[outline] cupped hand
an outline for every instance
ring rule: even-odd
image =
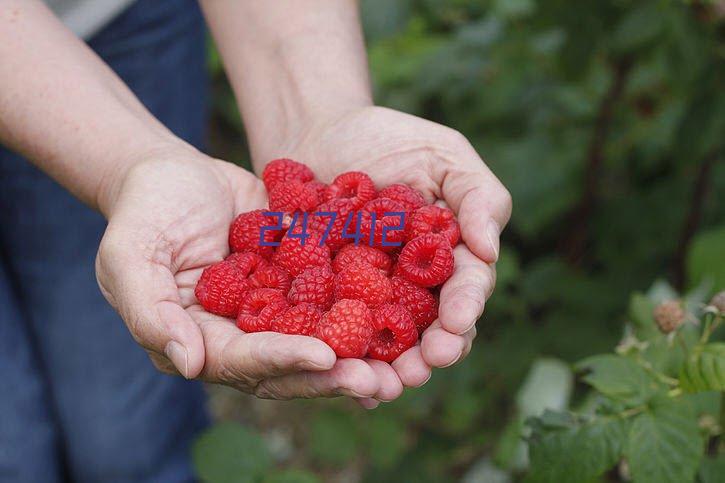
[[[441,289],[439,318],[423,335],[421,344],[401,355],[392,365],[405,386],[419,386],[430,377],[430,367],[448,367],[467,355],[476,332],[475,322],[482,314],[486,299],[491,295],[495,284],[495,265],[499,251],[499,235],[509,219],[511,211],[511,197],[505,188],[488,168],[465,137],[455,130],[420,118],[384,108],[370,106],[352,110],[325,122],[310,125],[275,152],[264,153],[269,157],[290,156],[312,166],[319,178],[328,182],[343,171],[358,170],[368,173],[379,188],[394,183],[405,183],[421,191],[428,200],[446,204],[458,215],[463,243],[455,248],[455,272]]]
[[[245,334],[232,321],[206,313],[194,298],[194,287],[204,267],[221,260],[228,254],[228,226],[236,214],[266,206],[266,195],[262,183],[253,175],[231,164],[209,158],[189,148],[154,153],[119,175],[123,178],[112,184],[112,202],[107,214],[109,222],[98,252],[96,264],[98,282],[105,297],[122,316],[135,340],[146,349],[157,368],[186,377],[229,385],[264,398],[326,397],[344,395],[359,398],[395,399],[403,389],[395,372],[387,365],[351,359],[336,359],[334,352],[324,343],[314,338],[270,333]]]

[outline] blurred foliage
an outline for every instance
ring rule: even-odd
[[[523,420],[547,409],[559,411],[572,389],[568,364],[610,350],[620,338],[630,293],[646,290],[654,279],[666,278],[677,290],[694,290],[691,304],[725,285],[725,165],[722,161],[725,136],[725,6],[722,2],[558,0],[362,0],[362,7],[377,102],[454,127],[466,135],[514,196],[514,215],[504,235],[495,296],[487,303],[472,354],[457,366],[436,372],[425,388],[407,391],[401,399],[366,414],[344,401],[273,403],[273,415],[244,420],[264,435],[284,428],[290,450],[255,459],[255,467],[296,468],[280,473],[261,472],[271,481],[471,481],[518,481],[530,463],[522,438],[529,430]],[[213,48],[209,63],[215,75],[213,154],[248,165],[240,119]],[[604,381],[591,371],[584,381],[597,387],[631,387],[642,374],[617,362]],[[714,446],[698,471],[700,482],[717,481],[724,463]],[[634,297],[627,319],[651,315],[650,297]],[[667,283],[657,283],[649,293],[653,299],[677,296]],[[578,407],[593,403],[577,384],[571,397]],[[258,403],[240,395],[236,401],[255,411]],[[560,419],[541,423],[572,427],[577,421]],[[591,370],[610,359],[587,359]],[[642,431],[650,431],[655,420],[641,421]],[[596,429],[614,434],[623,429],[616,426]],[[654,344],[653,360],[666,349]],[[606,474],[615,482],[622,471]],[[660,407],[667,420],[668,405]]]

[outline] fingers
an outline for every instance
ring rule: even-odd
[[[403,386],[395,370],[387,363],[382,361],[371,359],[365,359],[375,373],[380,383],[378,390],[373,397],[382,402],[388,402],[398,398],[403,393]]]
[[[440,294],[439,317],[442,328],[454,334],[462,334],[471,329],[483,312],[485,302],[490,296],[494,290],[496,274],[494,266],[487,264],[470,252],[465,245],[459,245],[454,249],[455,263],[454,275],[442,286]]]
[[[465,141],[461,150],[464,156],[471,161],[464,166],[455,168],[445,174],[441,188],[443,197],[457,215],[461,228],[461,235],[463,240],[474,254],[486,262],[493,263],[498,259],[500,233],[508,222],[511,214],[512,204],[510,194],[488,168],[469,144]]]
[[[324,342],[310,337],[289,335],[270,332],[244,333],[228,320],[208,314],[197,306],[189,309],[201,327],[206,347],[207,358],[202,377],[207,381],[224,383],[251,392],[261,380],[280,376],[308,371],[324,371],[332,368],[336,360],[335,354]]]
[[[393,369],[395,370],[400,380],[405,387],[419,387],[425,384],[431,378],[431,366],[423,359],[420,345],[416,345],[399,356],[392,364]]]
[[[166,356],[186,379],[196,377],[204,367],[205,353],[204,343],[200,329],[180,304],[174,277],[165,262],[168,257],[162,253],[154,253],[150,257],[131,242],[134,238],[123,234],[109,226],[99,249],[96,266],[99,285],[104,295],[122,316],[135,340],[147,350]]]
[[[466,340],[463,336],[450,333],[440,326],[440,322],[437,321],[424,332],[421,343],[421,354],[424,361],[432,367],[444,368],[452,365],[463,357],[466,346]]]
[[[275,399],[308,398],[346,396],[357,398],[373,398],[378,392],[380,388],[380,382],[375,371],[366,361],[358,359],[338,359],[333,367],[327,371],[315,372],[307,371],[268,379],[260,382],[253,393],[258,397]]]

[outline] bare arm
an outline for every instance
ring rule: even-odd
[[[84,202],[108,215],[110,200],[118,186],[112,181],[135,160],[147,157],[157,150],[184,144],[175,137],[148,112],[109,67],[105,64],[81,41],[65,28],[44,4],[36,0],[3,0],[0,4],[0,142],[22,153]]]

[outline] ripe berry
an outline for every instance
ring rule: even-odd
[[[364,245],[358,245],[350,244],[343,247],[337,254],[333,260],[332,268],[335,273],[338,273],[356,262],[363,261],[382,271],[386,274],[390,271],[391,265],[391,257],[379,249]]]
[[[348,244],[353,240],[350,238],[344,238],[342,235],[346,220],[353,210],[353,204],[351,200],[344,198],[336,198],[321,204],[315,209],[315,213],[336,213],[332,226],[329,231],[325,243],[333,252]],[[310,230],[315,230],[322,236],[330,223],[331,216],[316,215],[309,218],[308,225]]]
[[[282,240],[272,258],[272,262],[276,265],[287,271],[291,276],[295,277],[309,267],[329,265],[331,261],[330,248],[325,245],[319,246],[320,235],[314,232],[310,232],[304,242],[299,238],[290,238],[290,232],[288,232]],[[293,231],[300,235],[300,230],[293,230]]]
[[[373,239],[372,246],[386,252],[390,252],[400,248],[405,236],[404,232],[405,212],[403,206],[399,203],[390,199],[384,198],[378,198],[368,202],[364,205],[360,231],[363,235],[363,240],[369,243],[372,233]],[[385,240],[386,244],[383,244],[383,228],[386,228]],[[385,216],[386,213],[402,213],[398,215]],[[373,223],[372,213],[375,213],[375,223]],[[401,228],[398,230],[394,229],[397,227]]]
[[[315,334],[319,321],[322,316],[322,312],[317,306],[307,303],[301,303],[301,304],[291,307],[275,317],[271,323],[271,330],[277,332],[286,334],[312,336]]]
[[[367,352],[373,333],[372,314],[363,301],[343,299],[335,303],[330,310],[322,316],[316,330],[315,336],[326,343],[334,350],[338,357],[347,358],[362,358]]]
[[[279,290],[286,295],[290,288],[291,279],[288,273],[284,270],[275,266],[267,264],[258,268],[250,275],[248,279],[252,288],[270,288]]]
[[[392,288],[389,279],[378,269],[367,263],[361,261],[347,267],[335,276],[334,285],[335,300],[350,299],[360,300],[371,306],[382,304],[390,300],[392,293]]]
[[[296,180],[305,183],[314,179],[314,175],[310,168],[303,164],[290,159],[282,158],[271,161],[265,168],[262,175],[263,182],[268,192],[279,182],[286,182]]]
[[[327,188],[326,184],[319,181],[313,180],[314,181],[309,181],[305,183],[305,187],[309,190],[313,191],[317,194],[318,200],[322,201],[324,199]]]
[[[379,192],[379,198],[388,198],[398,202],[402,205],[406,211],[411,212],[424,206],[426,202],[422,194],[413,188],[403,184],[394,184],[385,188]]]
[[[292,181],[278,182],[269,193],[269,205],[271,211],[288,213],[292,213],[298,211],[308,211],[312,210],[318,205],[319,201],[317,192],[314,186],[307,185],[297,180],[290,180]]]
[[[246,332],[258,332],[270,330],[272,320],[286,309],[288,305],[282,292],[278,290],[266,288],[249,290],[246,294],[239,305],[239,312],[237,318],[237,326],[242,330]]]
[[[206,311],[223,317],[236,317],[243,295],[249,288],[245,273],[232,261],[225,260],[210,266],[204,270],[195,288],[195,296]]]
[[[368,351],[368,357],[388,362],[392,362],[401,354],[414,345],[418,338],[418,331],[410,313],[402,305],[384,304],[372,310],[373,316],[373,325],[375,332],[370,343]]]
[[[395,304],[400,304],[410,313],[417,328],[420,335],[438,316],[438,306],[436,298],[426,289],[418,286],[403,278],[394,276],[391,279],[391,283],[393,295],[391,301]]]
[[[268,262],[259,255],[251,252],[236,252],[238,253],[233,253],[226,258],[225,261],[234,265],[246,276],[250,275],[263,267],[268,266]]]
[[[444,236],[449,242],[452,247],[456,246],[460,238],[460,229],[454,213],[450,209],[433,205],[429,205],[420,208],[412,213],[406,224],[406,236],[407,240],[411,240],[421,235],[429,233],[438,233]]]
[[[442,284],[452,275],[454,267],[454,256],[450,245],[444,236],[430,233],[420,236],[408,242],[400,253],[398,261],[398,267],[402,276],[415,283],[424,287],[431,287]]]
[[[334,301],[334,274],[329,265],[323,265],[325,266],[309,268],[305,270],[293,280],[287,298],[290,304],[295,305],[302,303],[309,303],[317,305],[324,310],[328,310],[332,305]]]
[[[272,254],[274,250],[274,246],[260,246],[260,239],[261,227],[275,224],[275,217],[265,216],[266,210],[254,210],[254,211],[243,213],[237,216],[232,223],[229,232],[229,244],[232,252],[251,252],[256,253],[268,259]],[[280,230],[266,230],[264,236],[264,241],[268,243],[278,241],[284,233]]]
[[[353,209],[359,209],[367,202],[376,197],[376,190],[373,182],[367,174],[360,172],[353,171],[339,174],[328,187],[325,196],[327,200],[340,198],[349,199],[353,202]]]

